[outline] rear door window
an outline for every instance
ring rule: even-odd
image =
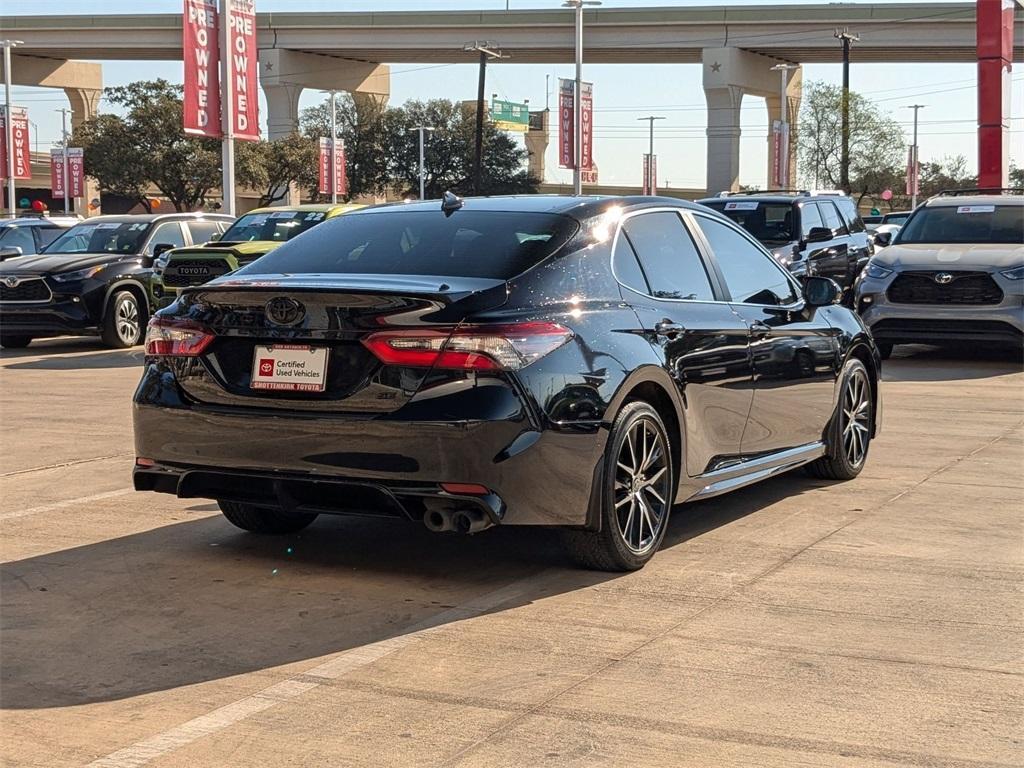
[[[640,266],[635,252],[626,236],[621,233],[616,241],[613,257],[613,268],[616,278],[624,285],[642,294],[649,294],[649,287]]]
[[[198,245],[209,242],[213,235],[222,231],[219,222],[215,221],[191,221],[186,223],[192,238],[193,244]]]
[[[805,203],[800,206],[801,216],[801,237],[806,240],[810,233],[811,229],[825,226],[824,224],[817,205],[813,203]]]
[[[831,229],[838,235],[844,235],[848,234],[845,224],[839,214],[837,209],[833,203],[829,201],[819,201],[817,204],[825,226]]]
[[[725,224],[705,216],[696,216],[697,222],[709,244],[734,302],[763,305],[787,305],[796,301],[798,297],[792,282],[771,256],[734,229]]]
[[[650,295],[658,298],[714,301],[714,295],[708,274],[694,242],[678,214],[671,211],[638,214],[625,221],[622,228],[636,253],[650,289]]]
[[[239,274],[321,273],[406,274],[509,279],[535,266],[559,249],[579,228],[573,218],[555,214],[527,212],[459,210],[449,216],[440,211],[409,211],[396,207],[371,213],[351,213],[331,219],[311,230],[299,240],[285,244],[241,270]]]
[[[149,245],[151,251],[156,245],[163,244],[169,244],[176,248],[185,246],[184,234],[182,231],[181,224],[176,221],[161,223],[155,230]]]
[[[865,231],[864,223],[860,216],[855,203],[852,198],[844,197],[836,198],[836,203],[845,222],[850,233],[853,233]]]

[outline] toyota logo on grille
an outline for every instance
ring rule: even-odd
[[[936,274],[934,278],[935,282],[941,285],[947,285],[953,281],[953,275],[947,272],[942,272]]]
[[[18,286],[21,281],[18,277],[14,276],[8,276],[3,279],[5,285],[10,288],[14,288]]]
[[[304,318],[306,311],[304,305],[296,300],[289,297],[276,297],[267,303],[265,309],[268,319],[272,322],[279,325],[294,325]]]

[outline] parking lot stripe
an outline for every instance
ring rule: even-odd
[[[133,488],[124,488],[116,490],[104,492],[48,504],[44,505],[0,513],[0,520],[5,520],[23,517],[41,513],[50,512],[76,505],[120,496],[135,492]]]
[[[308,670],[168,730],[102,757],[88,764],[86,768],[138,768],[157,758],[281,703],[288,702],[309,691],[404,648],[447,625],[483,614],[506,602],[537,593],[537,588],[557,571],[548,569],[522,578],[493,591],[472,599],[463,604],[410,625],[400,635],[348,650]]]

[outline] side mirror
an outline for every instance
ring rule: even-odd
[[[827,306],[838,303],[841,297],[841,290],[836,282],[829,278],[817,276],[807,277],[804,283],[804,297],[808,306],[815,307]]]
[[[834,234],[833,230],[827,227],[812,227],[809,232],[806,238],[806,242],[811,243],[825,242],[834,238]]]
[[[0,262],[9,258],[14,258],[23,255],[23,249],[19,246],[7,246],[9,247],[0,248]]]
[[[151,269],[154,267],[155,259],[154,255],[144,254],[140,260],[140,264],[143,269]]]
[[[889,230],[884,232],[876,232],[874,235],[874,241],[876,246],[881,247],[885,247],[891,244],[893,233]]]
[[[153,258],[156,259],[160,257],[164,253],[176,247],[176,246],[170,243],[156,243],[153,248]]]
[[[222,233],[216,232],[210,236],[208,242],[214,242],[219,241],[222,237]]]

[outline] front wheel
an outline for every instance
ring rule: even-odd
[[[12,335],[4,334],[0,336],[0,344],[3,348],[18,349],[27,347],[32,342],[33,337],[26,335]]]
[[[116,293],[110,301],[102,321],[101,337],[104,344],[112,348],[126,348],[134,346],[141,342],[143,329],[142,320],[143,313],[136,295],[129,290],[123,290]]]
[[[638,401],[627,404],[614,421],[605,454],[604,478],[601,499],[601,531],[566,531],[566,543],[570,554],[585,567],[608,571],[631,571],[643,567],[659,548],[665,535],[675,490],[672,456],[668,437],[660,416],[648,403]]]
[[[255,505],[223,500],[216,501],[225,518],[238,528],[254,533],[276,535],[293,533],[305,528],[317,518],[317,514],[290,512],[276,508],[260,507]]]
[[[865,464],[873,431],[874,398],[870,377],[863,363],[857,359],[850,359],[842,372],[839,404],[829,430],[828,454],[808,465],[808,472],[813,476],[825,479],[842,480],[852,479],[859,475]]]

